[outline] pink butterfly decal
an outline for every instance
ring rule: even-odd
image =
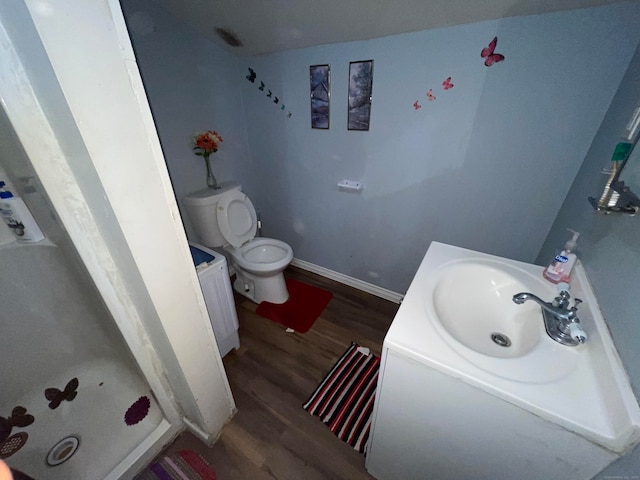
[[[413,105],[413,107],[416,111],[417,110],[421,108],[423,107],[420,105],[418,100],[416,100]]]
[[[429,89],[426,93],[426,95],[429,101],[432,101],[436,99],[436,98],[433,94],[432,89]]]
[[[442,85],[444,89],[444,90],[448,90],[454,87],[454,85],[455,84],[451,83],[451,77],[449,77],[444,81],[443,80]]]
[[[494,53],[497,43],[497,37],[494,38],[489,44],[487,48],[482,49],[481,53],[481,57],[485,59],[484,65],[488,67],[492,66],[493,64],[504,60],[505,58],[503,54]]]

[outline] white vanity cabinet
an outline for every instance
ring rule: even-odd
[[[571,298],[582,298],[578,313],[588,341],[572,348],[556,342],[546,334],[541,311],[536,304],[518,305],[511,299],[520,292],[531,292],[548,303],[557,293],[542,277],[542,267],[433,242],[430,246],[385,338],[365,468],[378,480],[404,480],[589,479],[640,441],[640,410],[582,266],[576,263],[571,284]],[[498,335],[510,342],[495,342]]]
[[[462,381],[384,347],[372,430],[366,462],[367,471],[378,480],[407,480],[516,479],[520,480],[561,479],[590,479],[618,456],[567,430]]]

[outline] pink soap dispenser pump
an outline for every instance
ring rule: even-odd
[[[572,270],[577,259],[576,254],[574,253],[577,243],[577,238],[579,237],[580,233],[570,229],[566,229],[574,234],[572,238],[566,242],[564,248],[559,254],[555,256],[553,260],[543,272],[544,278],[555,284],[563,282],[564,283],[569,283]]]

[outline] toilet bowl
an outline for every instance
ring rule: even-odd
[[[228,246],[224,249],[232,255],[237,265],[244,270],[256,276],[269,276],[276,272],[282,272],[289,264],[294,256],[291,247],[287,244],[279,240],[267,238],[255,238],[239,248],[235,248]]]
[[[284,242],[275,239],[265,238],[256,238],[237,248],[228,246],[224,248],[230,255],[237,274],[234,284],[234,289],[257,303],[264,301],[279,304],[287,302],[289,295],[284,278],[283,271],[289,264],[293,258],[292,248]]]
[[[283,271],[293,259],[293,251],[288,244],[280,240],[263,237],[255,237],[257,229],[257,219],[255,210],[249,198],[242,192],[238,184],[226,184],[219,190],[201,190],[185,197],[184,202],[200,243],[211,248],[221,247],[236,272],[236,279],[233,286],[236,291],[257,303],[265,301],[278,304],[286,302],[289,296],[284,278]]]

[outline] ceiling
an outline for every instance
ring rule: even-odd
[[[160,0],[173,15],[180,18],[222,47],[238,55],[249,56],[333,43],[363,40],[410,32],[501,18],[552,12],[616,3],[621,0]],[[216,34],[216,28],[221,28],[233,34],[242,42],[242,46],[230,47]]]

